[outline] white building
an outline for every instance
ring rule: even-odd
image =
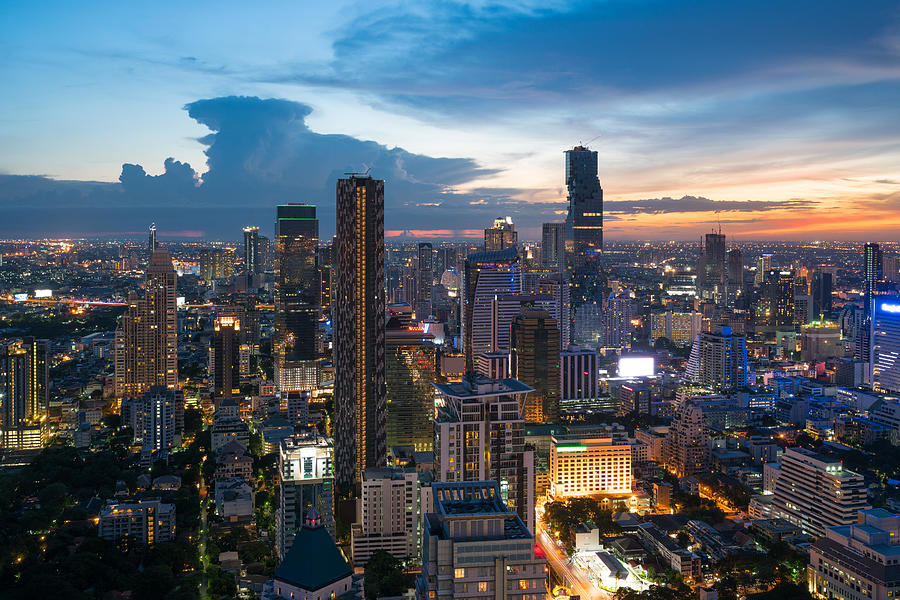
[[[229,478],[217,478],[215,482],[215,492],[216,514],[228,521],[235,521],[249,518],[253,516],[255,506],[254,501],[255,495],[252,487],[243,478],[233,477]]]
[[[863,476],[843,468],[842,463],[803,448],[787,448],[782,457],[780,472],[775,482],[772,506],[774,516],[783,518],[798,526],[805,532],[813,535],[824,536],[828,527],[854,523],[859,510],[868,508],[866,489]]]
[[[565,351],[561,352],[560,356],[561,368],[561,388],[560,401],[587,400],[598,398],[600,393],[599,388],[599,381],[598,358],[597,351],[571,346]]]
[[[293,543],[294,537],[306,514],[314,508],[325,528],[333,537],[335,533],[334,513],[333,464],[333,443],[329,438],[313,433],[308,435],[294,436],[283,440],[279,451],[280,503],[276,516],[278,523],[276,544],[280,557],[284,557]]]
[[[420,490],[417,472],[383,468],[370,468],[365,471],[361,487],[361,496],[357,503],[356,521],[351,528],[351,551],[354,568],[364,566],[375,552],[382,550],[401,560],[417,556],[419,543]]]

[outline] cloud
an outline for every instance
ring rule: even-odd
[[[207,171],[201,174],[189,164],[168,157],[161,175],[150,175],[142,165],[124,163],[118,184],[58,181],[38,176],[0,176],[0,201],[19,216],[15,223],[6,220],[7,234],[60,232],[140,230],[152,221],[169,230],[203,226],[209,236],[232,238],[245,223],[272,224],[276,203],[306,202],[318,205],[322,237],[332,236],[334,229],[335,180],[346,173],[370,170],[374,177],[386,180],[386,226],[390,229],[435,229],[463,230],[490,221],[517,190],[486,188],[473,193],[458,193],[455,188],[494,174],[498,171],[484,168],[471,159],[431,157],[344,135],[322,134],[311,131],[305,121],[313,110],[306,104],[284,100],[249,97],[223,97],[192,102],[185,107],[191,117],[212,131],[198,140],[206,147]],[[471,201],[478,201],[478,211],[468,210]]]
[[[604,202],[604,212],[612,214],[655,214],[678,213],[713,212],[762,212],[778,210],[788,210],[805,209],[815,207],[817,202],[812,200],[794,199],[779,201],[716,201],[708,198],[695,196],[684,196],[678,200],[670,197],[636,200],[617,200]]]

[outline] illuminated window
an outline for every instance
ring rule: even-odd
[[[481,592],[486,592],[487,590],[487,582],[479,582],[478,585],[478,591]]]
[[[524,590],[528,589],[528,580],[521,579],[523,580],[519,580],[518,585],[519,585],[519,589]]]
[[[465,576],[465,569],[463,568],[456,568],[454,572],[454,577],[457,578],[464,578]]]

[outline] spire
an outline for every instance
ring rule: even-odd
[[[309,529],[316,529],[322,527],[322,520],[317,510],[313,506],[307,513],[305,519],[304,526]]]

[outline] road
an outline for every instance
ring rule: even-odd
[[[205,600],[207,596],[208,581],[206,571],[208,565],[206,563],[206,547],[208,526],[207,509],[207,490],[203,476],[201,473],[199,485],[201,506],[201,530],[199,544],[201,567],[200,598]]]
[[[569,559],[562,552],[542,525],[538,525],[538,532],[537,541],[547,557],[548,563],[573,594],[579,594],[582,600],[609,600],[613,595],[593,585],[577,568],[573,569]]]

